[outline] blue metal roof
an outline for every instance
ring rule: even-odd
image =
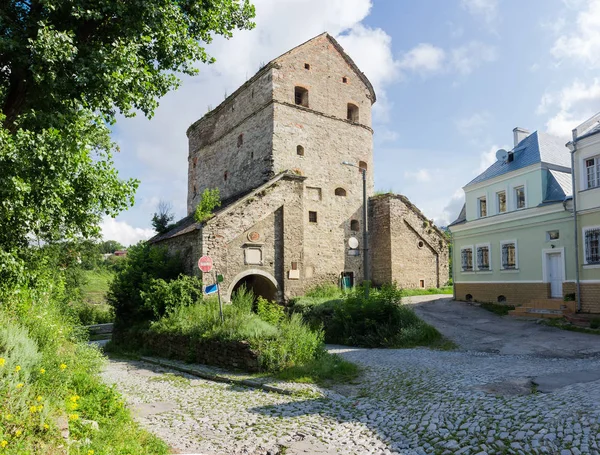
[[[467,184],[467,186],[482,182],[499,176],[540,162],[557,165],[570,169],[570,156],[569,151],[561,139],[547,134],[536,131],[524,139],[512,150],[513,154],[513,161],[507,163],[498,161],[494,163],[482,173]]]

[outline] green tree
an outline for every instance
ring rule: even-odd
[[[210,189],[208,188],[204,190],[201,196],[199,204],[198,204],[195,212],[194,217],[196,221],[201,223],[211,218],[214,209],[220,207],[221,203],[220,197],[220,193],[218,188]]]
[[[138,181],[120,179],[113,165],[112,154],[119,149],[110,138],[110,126],[119,113],[130,117],[139,111],[150,117],[158,104],[158,99],[180,83],[176,73],[196,74],[195,62],[212,63],[204,47],[216,35],[231,37],[234,29],[251,29],[254,9],[247,0],[100,0],[92,2],[84,0],[5,0],[0,10],[0,262],[9,263],[6,253],[27,246],[32,236],[49,243],[63,238],[92,237],[99,233],[98,223],[103,215],[114,216],[132,204]]]
[[[157,208],[158,211],[153,214],[152,221],[152,226],[159,235],[171,229],[174,225],[170,223],[174,218],[174,215],[172,211],[172,205],[164,201],[160,201]]]
[[[113,240],[107,240],[99,244],[99,251],[102,255],[103,254],[113,253],[118,250],[123,250],[125,247],[117,241]]]

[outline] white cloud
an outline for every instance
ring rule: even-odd
[[[457,219],[460,212],[464,204],[465,200],[464,194],[463,190],[459,188],[453,194],[450,200],[444,208],[442,212],[438,218],[434,218],[434,222],[439,226],[446,226]]]
[[[103,239],[106,240],[115,240],[124,245],[127,246],[134,244],[141,240],[146,240],[154,236],[155,232],[151,229],[137,228],[132,226],[125,222],[114,219],[109,217],[105,217],[100,225]]]
[[[431,176],[430,172],[426,169],[418,169],[420,170],[412,171],[405,171],[404,173],[404,177],[409,179],[413,179],[417,181],[417,182],[424,183],[430,182],[432,177]]]
[[[443,69],[443,64],[446,57],[445,51],[428,43],[420,43],[414,48],[406,53],[399,64],[402,69],[418,72],[436,72]]]
[[[600,67],[600,0],[588,0],[584,2],[578,2],[574,5],[567,4],[567,6],[574,7],[583,7],[584,9],[579,12],[574,26],[565,28],[568,32],[558,37],[551,51],[554,57],[558,59],[574,59],[592,67]]]
[[[496,145],[492,145],[488,150],[481,153],[479,159],[480,157],[480,164],[477,170],[477,174],[481,173],[491,166],[496,160],[497,162],[496,153],[500,148],[509,149],[512,147],[505,146],[501,147]]]
[[[489,25],[497,21],[499,16],[498,5],[498,0],[461,0],[461,7],[467,11],[476,18],[482,20]]]
[[[478,41],[472,41],[451,51],[451,63],[455,70],[464,75],[468,75],[484,63],[493,62],[497,60],[497,52],[495,47],[486,44]]]
[[[573,129],[600,110],[600,78],[595,78],[588,84],[576,79],[571,85],[566,86],[558,92],[544,94],[536,111],[539,114],[545,114],[554,109],[554,113],[548,120],[546,124],[546,128],[549,133],[564,138],[569,138]]]
[[[456,126],[458,131],[463,135],[469,137],[478,136],[484,133],[485,129],[488,125],[491,119],[491,114],[486,111],[482,111],[484,112],[479,112],[467,117],[460,118],[455,121]]]

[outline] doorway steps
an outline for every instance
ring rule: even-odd
[[[515,317],[544,318],[562,318],[567,315],[575,313],[576,309],[576,302],[572,301],[565,301],[559,298],[548,298],[546,299],[535,299],[524,305],[518,307],[513,310],[509,311],[509,315]]]

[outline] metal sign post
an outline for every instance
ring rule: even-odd
[[[215,268],[214,273],[214,275],[215,283],[217,287],[217,292],[219,305],[220,313],[220,317],[222,324],[224,321],[223,311],[221,297],[220,293],[219,278]]]

